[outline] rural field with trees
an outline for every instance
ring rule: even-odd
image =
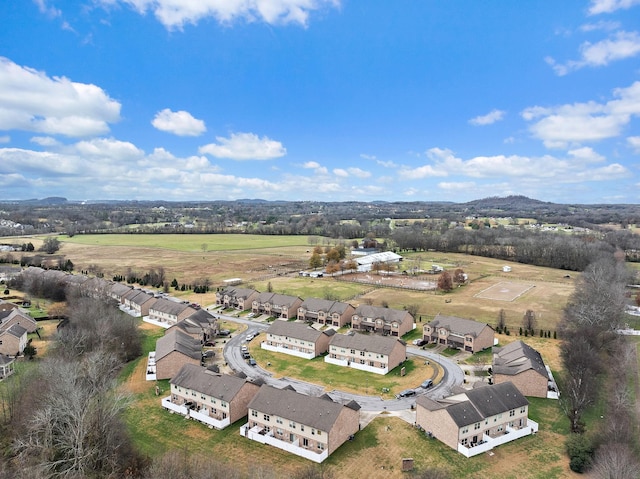
[[[537,223],[530,211],[505,221],[451,207],[442,217],[416,218],[389,218],[383,206],[379,217],[357,220],[321,219],[322,227],[295,234],[280,225],[287,212],[298,211],[296,225],[318,219],[312,204],[305,213],[295,204],[274,208],[270,218],[262,217],[263,206],[237,205],[251,228],[229,227],[234,221],[220,219],[220,231],[204,232],[201,226],[179,231],[165,224],[184,224],[184,211],[190,211],[187,224],[202,224],[185,204],[152,212],[155,217],[139,216],[154,209],[139,207],[137,219],[124,234],[131,207],[90,207],[84,214],[111,211],[105,218],[120,214],[119,233],[106,233],[112,228],[80,228],[79,206],[52,208],[60,217],[45,235],[2,237],[0,243],[15,247],[0,254],[3,264],[18,266],[31,264],[81,273],[153,288],[205,306],[215,303],[215,291],[229,279],[239,279],[245,287],[308,298],[314,297],[409,310],[419,328],[439,314],[475,319],[495,327],[500,346],[521,338],[540,352],[560,383],[561,401],[530,399],[531,417],[541,425],[538,434],[494,449],[494,454],[466,459],[389,413],[374,420],[318,468],[276,449],[261,447],[237,437],[237,424],[228,431],[216,431],[169,414],[160,407],[154,383],[144,381],[146,352],[153,350],[163,330],[123,315],[116,309],[48,283],[8,284],[8,295],[26,295],[43,310],[66,319],[42,322],[42,338],[33,338],[38,354],[21,362],[18,374],[0,383],[4,453],[0,477],[33,478],[58,477],[292,478],[389,477],[404,477],[398,463],[400,457],[413,457],[416,478],[475,477],[478,473],[503,477],[577,477],[586,471],[594,477],[638,477],[638,342],[615,333],[620,327],[640,328],[638,318],[625,313],[625,307],[637,304],[637,293],[627,286],[636,283],[638,241],[634,216],[606,216],[604,207],[589,223],[587,214],[572,226],[528,228],[525,224]],[[376,267],[356,282],[350,250],[365,243],[402,255],[401,263]],[[545,218],[569,219],[569,213],[548,208]],[[410,289],[411,280],[434,284],[429,290]],[[323,277],[302,277],[300,271],[324,271]],[[473,364],[491,360],[488,355],[469,358]],[[158,388],[167,391],[169,382],[161,380]],[[419,337],[414,331],[407,340]]]

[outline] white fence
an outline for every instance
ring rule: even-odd
[[[321,453],[316,453],[310,450],[300,447],[295,444],[280,440],[274,437],[272,432],[264,434],[260,434],[261,429],[258,425],[250,429],[248,423],[240,427],[240,434],[245,437],[263,444],[267,444],[307,459],[317,463],[323,462],[329,455],[326,449]]]
[[[383,368],[379,367],[374,367],[352,361],[352,362],[335,358],[331,358],[328,354],[325,358],[325,362],[336,365],[346,367],[350,367],[356,369],[383,375],[387,374],[389,371],[388,367]]]
[[[263,341],[261,344],[261,348],[267,350],[277,352],[294,356],[305,359],[312,359],[316,356],[313,352],[309,353],[304,352],[295,350],[290,348],[285,348],[280,346],[276,346],[270,345]]]
[[[502,435],[493,438],[485,434],[483,437],[483,443],[469,448],[461,444],[458,444],[458,451],[466,457],[472,457],[490,450],[498,446],[529,435],[538,431],[538,423],[528,418],[526,426],[520,429],[506,428],[506,433]]]

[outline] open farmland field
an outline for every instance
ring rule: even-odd
[[[60,253],[73,261],[76,270],[87,270],[91,264],[101,268],[107,278],[117,274],[125,274],[128,268],[141,273],[161,267],[165,270],[167,280],[177,279],[180,284],[188,284],[208,277],[213,286],[221,285],[226,278],[241,278],[245,285],[265,292],[270,282],[273,291],[303,297],[334,297],[357,305],[366,301],[399,309],[412,304],[419,305],[418,320],[427,321],[439,313],[474,319],[494,325],[501,308],[505,310],[508,327],[514,332],[520,328],[525,311],[529,309],[536,313],[537,329],[555,330],[567,300],[573,290],[576,273],[462,254],[429,252],[403,253],[404,259],[400,264],[400,269],[420,268],[428,271],[434,263],[448,270],[462,268],[469,278],[469,283],[446,294],[433,291],[416,291],[378,287],[371,285],[337,281],[330,277],[320,278],[300,278],[296,272],[307,267],[311,249],[306,236],[209,235],[80,235],[72,238],[60,237],[63,244]],[[525,284],[534,286],[510,302],[476,296],[499,283]],[[188,291],[179,292],[174,295],[205,305],[215,302],[214,293],[196,295]],[[12,242],[23,243],[33,238],[13,238]],[[507,264],[513,268],[511,272],[503,272],[502,267]],[[427,279],[437,281],[437,275],[424,275]]]

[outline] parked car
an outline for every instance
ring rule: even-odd
[[[249,350],[248,349],[247,345],[242,345],[241,347],[241,351],[245,352],[245,351]]]
[[[207,347],[214,347],[215,345],[215,341],[208,341],[204,343],[204,346]]]
[[[218,336],[229,336],[230,334],[230,330],[221,330],[218,332]]]
[[[251,333],[246,336],[246,341],[249,342],[253,339],[254,339],[254,337],[258,334],[252,333]]]
[[[243,351],[242,354],[243,359],[249,359],[250,357],[250,353],[247,351]]]
[[[254,359],[250,357],[248,361],[248,364],[251,366],[256,366],[257,363],[256,363],[255,359]]]
[[[429,388],[433,386],[433,381],[430,379],[426,379],[420,386],[420,387],[425,389]]]
[[[415,396],[416,395],[416,391],[413,389],[402,390],[398,395],[397,393],[396,397],[397,399]]]
[[[412,344],[418,346],[422,346],[426,344],[428,342],[424,339],[421,338],[413,340]]]

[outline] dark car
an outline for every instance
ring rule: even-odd
[[[425,389],[429,388],[433,386],[433,381],[430,379],[426,379],[420,386],[420,387]]]
[[[248,361],[248,364],[251,366],[256,366],[257,362],[255,361],[256,360],[250,357]]]
[[[247,351],[243,351],[242,354],[243,359],[249,359],[250,357],[250,353]]]
[[[229,336],[230,334],[230,330],[221,330],[218,332],[218,336]]]
[[[398,395],[397,393],[396,397],[397,399],[415,396],[416,395],[416,391],[412,389],[402,390]]]

